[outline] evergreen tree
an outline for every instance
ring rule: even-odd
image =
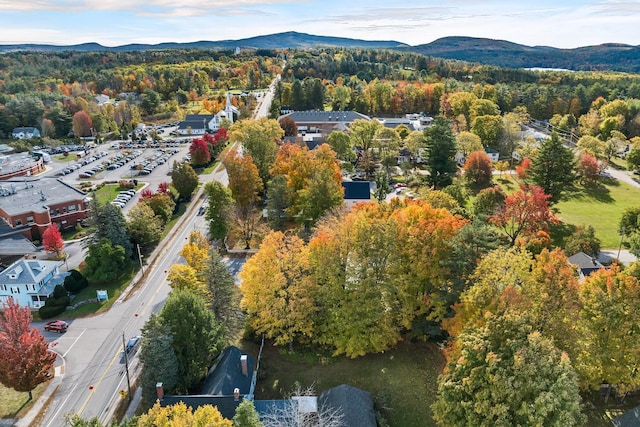
[[[240,309],[239,311],[240,295],[239,290],[232,275],[221,257],[215,249],[210,249],[208,259],[208,265],[206,266],[203,279],[206,285],[209,296],[208,304],[214,315],[215,319],[225,330],[228,336],[230,336],[239,329]]]
[[[267,218],[269,224],[272,229],[278,231],[284,231],[287,215],[286,211],[291,205],[291,197],[287,183],[287,178],[283,175],[278,175],[271,180],[268,185],[266,206],[268,215]]]
[[[293,83],[291,87],[291,103],[290,107],[294,110],[301,111],[306,109],[306,102],[305,95],[302,84],[300,80],[296,79]]]
[[[212,239],[222,239],[227,235],[229,228],[229,222],[234,203],[230,190],[225,186],[217,181],[211,181],[206,184],[204,190],[208,197],[208,207],[206,211],[206,218],[209,224],[209,233]]]
[[[160,314],[162,321],[173,336],[173,348],[178,361],[178,381],[175,389],[180,393],[184,393],[195,387],[205,375],[214,358],[222,349],[224,342],[223,338],[224,334],[223,329],[216,321],[213,313],[207,308],[203,299],[190,291],[173,290],[167,300]]]
[[[151,314],[150,318],[146,322],[142,330],[142,338],[139,358],[142,364],[141,378],[142,398],[142,404],[144,408],[151,407],[157,398],[156,389],[156,384],[162,381],[164,390],[171,390],[177,384],[178,378],[178,362],[172,346],[173,342],[173,337],[161,320],[156,314]]]
[[[429,173],[427,180],[435,189],[445,187],[451,184],[457,170],[454,158],[456,151],[456,141],[448,121],[443,118],[439,117],[434,120],[433,126],[425,130],[426,145],[427,153],[427,169]]]
[[[103,239],[109,240],[113,246],[119,245],[124,249],[125,257],[130,258],[133,252],[131,240],[127,228],[127,224],[121,209],[109,203],[100,206],[98,202],[94,202],[91,207],[92,212],[95,210],[93,221],[96,226],[96,231],[88,242],[93,245]]]
[[[560,198],[562,193],[565,189],[573,184],[575,177],[575,162],[573,154],[571,150],[563,145],[558,135],[554,133],[551,138],[542,142],[537,154],[532,163],[531,170],[531,174],[533,182],[544,190],[545,193],[551,196],[550,202],[557,202]]]

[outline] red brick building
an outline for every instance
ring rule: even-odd
[[[55,223],[62,229],[74,227],[81,221],[87,217],[89,199],[87,194],[57,179],[48,178],[38,179],[30,179],[25,178],[4,181],[0,182],[0,217],[6,225],[1,229],[5,232],[0,237],[13,234],[19,233],[31,240],[40,240],[43,232],[50,224]]]

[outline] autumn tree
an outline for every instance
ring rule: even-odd
[[[490,185],[493,177],[493,168],[491,160],[485,151],[483,150],[473,152],[469,155],[463,167],[465,175],[464,176],[468,183],[476,186],[483,187]]]
[[[372,175],[375,166],[374,155],[372,150],[375,144],[375,139],[378,133],[383,127],[381,123],[376,120],[370,120],[358,119],[353,121],[349,129],[349,134],[352,147],[358,147],[361,151],[361,155],[359,161],[359,167],[363,169],[369,176]]]
[[[284,131],[276,120],[262,118],[257,120],[244,120],[234,123],[230,130],[230,138],[231,142],[240,143],[246,152],[253,158],[264,186],[270,178],[269,170],[275,159],[278,148],[277,142],[281,140],[284,135]]]
[[[84,111],[79,111],[74,114],[72,121],[72,127],[75,137],[81,137],[90,136],[92,127],[92,121],[89,115]]]
[[[484,149],[481,138],[477,135],[473,133],[466,131],[461,131],[456,136],[457,151],[461,153],[466,157],[473,152],[480,151]]]
[[[237,407],[235,414],[233,418],[233,423],[234,427],[263,427],[263,423],[260,420],[260,415],[257,411],[252,401],[247,399],[243,399]]]
[[[506,197],[507,197],[501,187],[495,185],[491,187],[483,189],[479,192],[473,202],[472,209],[474,215],[486,218],[495,214],[503,208]]]
[[[277,345],[291,345],[295,342],[309,343],[315,335],[314,325],[317,308],[314,285],[309,274],[309,264],[308,251],[302,240],[294,235],[286,235],[280,232],[272,232],[263,239],[259,252],[247,260],[239,275],[241,282],[240,288],[242,295],[241,306],[247,312],[249,325],[258,333],[263,333]]]
[[[173,337],[173,349],[178,361],[178,381],[175,389],[180,393],[188,392],[191,388],[195,387],[205,375],[213,359],[222,349],[224,342],[223,328],[216,322],[212,312],[207,309],[202,298],[189,291],[173,290],[170,295],[160,313],[160,317]]]
[[[550,196],[544,193],[541,187],[534,186],[523,186],[519,190],[506,197],[504,205],[499,211],[490,217],[490,221],[497,226],[502,229],[509,239],[511,246],[515,244],[519,237],[530,237],[540,230],[546,231],[550,225],[556,223],[557,220],[549,208],[549,202]]]
[[[208,198],[208,205],[205,216],[208,222],[209,234],[213,239],[222,239],[227,235],[230,226],[229,223],[231,219],[233,208],[233,198],[229,189],[219,182],[214,180],[205,184],[204,190]]]
[[[65,245],[64,241],[57,225],[53,223],[47,227],[42,236],[42,242],[43,248],[48,252],[55,253],[58,258],[63,250]]]
[[[229,427],[233,427],[233,421],[223,418],[217,407],[208,404],[199,406],[194,410],[183,402],[180,402],[173,405],[163,406],[157,403],[146,413],[140,416],[137,423],[137,427],[151,427],[175,425],[190,426]]]
[[[545,194],[550,195],[549,202],[556,202],[560,199],[562,192],[566,190],[574,181],[574,159],[572,151],[564,146],[557,134],[552,134],[551,138],[543,141],[540,146],[537,156],[533,159],[531,169],[531,175],[533,183],[542,188]]]
[[[292,118],[288,117],[284,117],[279,120],[280,127],[283,129],[285,138],[286,137],[295,137],[298,135],[298,131],[296,123]]]
[[[250,248],[250,243],[256,226],[259,219],[257,205],[259,201],[259,195],[263,188],[263,183],[260,178],[258,169],[254,163],[252,156],[248,154],[241,156],[236,152],[230,152],[223,160],[229,179],[229,187],[232,196],[235,202],[235,207],[236,217],[240,225],[242,238],[244,239],[246,248]]]
[[[580,353],[574,363],[584,385],[597,390],[603,382],[609,383],[620,394],[637,389],[640,384],[640,377],[636,375],[637,365],[637,355],[640,350],[640,336],[638,329],[640,322],[640,313],[636,308],[640,303],[640,285],[637,278],[620,272],[619,268],[615,266],[609,269],[602,269],[588,276],[580,287],[580,307],[579,320],[576,324],[579,334],[579,343]]]
[[[579,179],[581,184],[592,184],[596,182],[600,179],[600,171],[601,169],[597,159],[593,156],[585,153],[579,159],[576,166],[577,176]]]
[[[427,160],[426,164],[429,174],[427,178],[430,185],[437,189],[450,185],[457,170],[454,158],[456,151],[455,140],[449,124],[444,118],[436,118],[432,127],[428,128],[424,131],[426,140]]]
[[[191,143],[189,147],[189,152],[191,155],[191,162],[194,166],[199,167],[205,166],[210,163],[211,159],[211,153],[208,145],[204,138],[194,138]]]
[[[530,168],[531,166],[531,162],[529,158],[525,157],[521,162],[515,169],[517,178],[522,181],[526,181],[529,175]]]
[[[578,379],[567,354],[557,349],[551,341],[531,327],[525,316],[519,315],[491,316],[486,325],[462,333],[458,338],[460,345],[460,353],[449,358],[445,372],[438,378],[438,393],[436,401],[432,406],[435,420],[441,425],[452,426],[464,425],[485,426],[540,425],[551,426],[582,426],[586,418],[581,412]]]
[[[29,307],[22,307],[10,297],[8,300],[2,302],[2,310],[0,314],[0,383],[19,392],[29,392],[29,400],[33,399],[32,390],[42,383],[48,381],[51,377],[56,354],[49,350],[49,344],[43,337],[38,329],[31,327],[32,316]]]
[[[174,162],[171,174],[172,184],[178,192],[180,196],[183,200],[189,200],[193,192],[197,187],[199,180],[198,176],[191,166],[185,162],[178,162]]]

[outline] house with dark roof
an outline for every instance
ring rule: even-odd
[[[615,427],[635,427],[640,426],[640,405],[634,408],[613,419],[612,422]]]
[[[41,136],[40,132],[37,128],[33,127],[15,127],[12,132],[12,139],[25,139],[38,138]]]
[[[354,204],[362,202],[367,202],[371,201],[371,182],[367,181],[343,181],[342,185],[344,189],[344,202],[348,208],[351,208]]]
[[[212,121],[214,116],[209,114],[204,115],[200,114],[190,114],[180,123],[176,131],[177,134],[185,136],[190,135],[204,135],[206,131],[210,129],[209,123]]]
[[[158,386],[158,398],[161,406],[167,406],[182,402],[194,409],[203,405],[209,404],[217,407],[224,418],[232,419],[236,409],[243,397],[249,396],[253,400],[251,386],[254,379],[254,372],[256,364],[255,359],[250,355],[242,353],[236,346],[230,346],[223,351],[209,371],[200,393],[196,395],[164,395],[160,382]]]
[[[594,272],[600,269],[605,268],[597,259],[583,252],[578,252],[568,258],[569,263],[577,269],[581,280],[588,276]]]
[[[0,273],[0,301],[4,302],[11,298],[21,306],[33,309],[37,309],[43,306],[46,300],[53,292],[56,285],[62,284],[68,273],[61,273],[59,269],[62,263],[61,261],[30,260],[22,259],[17,261]]]
[[[318,406],[320,411],[331,412],[337,411],[342,413],[343,425],[351,427],[377,427],[373,401],[371,394],[367,391],[345,384],[343,384],[331,389],[321,392],[318,398]]]

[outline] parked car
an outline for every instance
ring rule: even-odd
[[[67,331],[68,327],[68,323],[64,321],[60,320],[55,320],[53,321],[47,322],[44,326],[44,331],[57,332],[62,333]]]

